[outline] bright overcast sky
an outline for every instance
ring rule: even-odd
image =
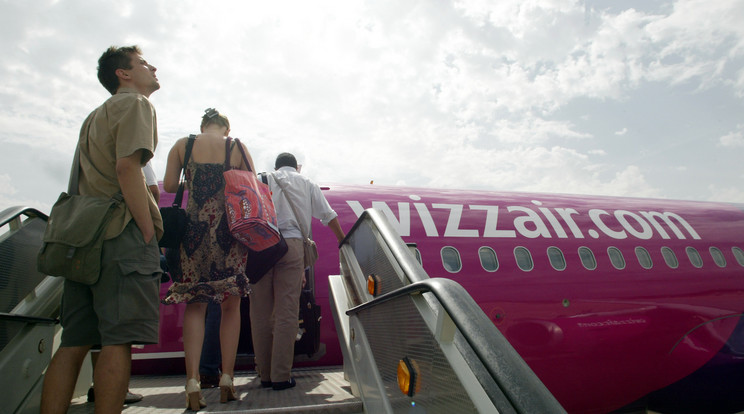
[[[609,195],[744,202],[744,0],[480,0],[450,1],[410,0],[266,1],[179,1],[0,0],[0,42],[3,52],[0,70],[0,208],[25,204],[48,212],[60,192],[66,189],[69,168],[81,124],[86,115],[109,96],[96,79],[97,59],[109,45],[140,45],[147,60],[156,66],[161,89],[150,96],[158,115],[159,143],[153,165],[162,179],[167,153],[176,139],[197,132],[204,108],[215,107],[230,118],[233,135],[245,141],[260,171],[271,170],[277,153],[293,151],[304,166],[302,172],[322,183],[368,184]]]

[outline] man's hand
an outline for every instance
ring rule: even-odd
[[[138,150],[129,156],[124,158],[117,159],[116,166],[117,177],[121,188],[125,203],[132,215],[143,236],[144,242],[149,243],[155,234],[154,227],[150,213],[148,197],[148,190],[145,184],[141,163],[142,159],[142,150]]]

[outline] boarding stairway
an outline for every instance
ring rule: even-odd
[[[410,250],[379,211],[371,209],[364,212],[340,246],[341,274],[329,279],[331,308],[344,358],[343,372],[333,368],[325,373],[298,370],[297,399],[301,405],[286,406],[294,393],[287,391],[278,400],[274,393],[260,393],[256,373],[236,376],[236,383],[244,394],[242,401],[221,405],[210,404],[207,411],[271,413],[289,412],[388,413],[561,413],[565,411],[462,287],[450,279],[429,278]],[[4,393],[0,413],[38,414],[43,376],[51,357],[62,292],[62,279],[41,274],[36,269],[36,258],[48,217],[32,208],[14,207],[0,212],[0,386]],[[139,393],[151,389],[143,402],[125,408],[124,413],[183,413],[182,377],[134,377],[129,385]],[[93,413],[93,404],[73,404],[69,413]],[[344,396],[330,396],[337,379],[350,385],[339,385]],[[331,404],[312,403],[316,391],[320,400],[344,400]],[[276,400],[261,400],[262,396]]]
[[[22,207],[13,207],[0,212],[0,388],[3,392],[0,414],[11,413],[26,414],[39,413],[43,373],[49,364],[62,293],[62,279],[43,275],[36,270],[36,257],[48,219],[46,215],[34,209]]]
[[[341,275],[329,277],[331,307],[344,358],[344,373],[351,386],[352,393],[362,400],[365,412],[374,413],[559,413],[566,412],[461,285],[449,279],[429,278],[410,250],[381,213],[371,208],[362,214],[342,244],[340,252]]]

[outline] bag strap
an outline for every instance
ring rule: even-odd
[[[285,199],[289,204],[292,210],[299,227],[304,239],[310,239],[307,232],[305,231],[299,215],[296,206],[292,201],[292,200],[288,195],[286,187],[287,185],[276,179],[276,178],[272,173],[267,175],[272,175],[273,181],[277,183],[280,187],[282,189],[282,193]]]
[[[80,164],[80,147],[79,143],[78,143],[71,168],[70,178],[68,182],[68,194],[73,195],[77,195],[79,190],[78,187]]]
[[[233,168],[230,165],[231,152],[232,148],[231,146],[231,142],[233,138],[227,136],[226,143],[226,153],[224,166],[223,170],[227,171]],[[241,154],[242,158],[244,162],[247,167],[247,171],[253,172],[251,166],[247,159],[247,156],[243,147],[239,139],[235,137],[235,146],[237,146]]]
[[[79,141],[78,143],[71,168],[70,178],[68,184],[68,195],[79,195],[79,174],[81,167],[80,161],[80,157],[81,151]],[[120,191],[112,196],[112,200],[114,200],[117,204],[123,202],[123,195]]]
[[[225,159],[223,169],[223,171],[228,171],[232,168],[230,164],[231,152],[231,145],[232,139],[231,137],[227,137],[225,143]]]
[[[79,195],[79,172],[81,168],[80,159],[81,154],[80,143],[80,138],[77,144],[76,150],[71,168],[70,178],[68,182],[68,195]],[[90,113],[85,121],[83,125],[87,124],[87,130],[85,134],[86,140],[89,140],[91,127],[92,125],[91,119],[94,113]],[[81,137],[82,135],[82,129],[81,131]]]
[[[174,207],[180,208],[182,203],[185,184],[185,172],[192,150],[196,138],[196,134],[190,134],[186,146],[183,167],[176,196],[172,205]]]

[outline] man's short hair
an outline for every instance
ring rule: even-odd
[[[120,85],[119,79],[116,74],[116,69],[132,69],[131,62],[131,58],[132,54],[142,54],[141,50],[137,45],[132,46],[118,47],[112,46],[107,49],[101,56],[98,61],[98,78],[101,84],[113,95],[116,93]]]
[[[278,169],[282,167],[287,166],[297,169],[297,163],[296,159],[294,155],[290,153],[285,152],[280,154],[279,154],[276,160],[275,165],[275,169]]]

